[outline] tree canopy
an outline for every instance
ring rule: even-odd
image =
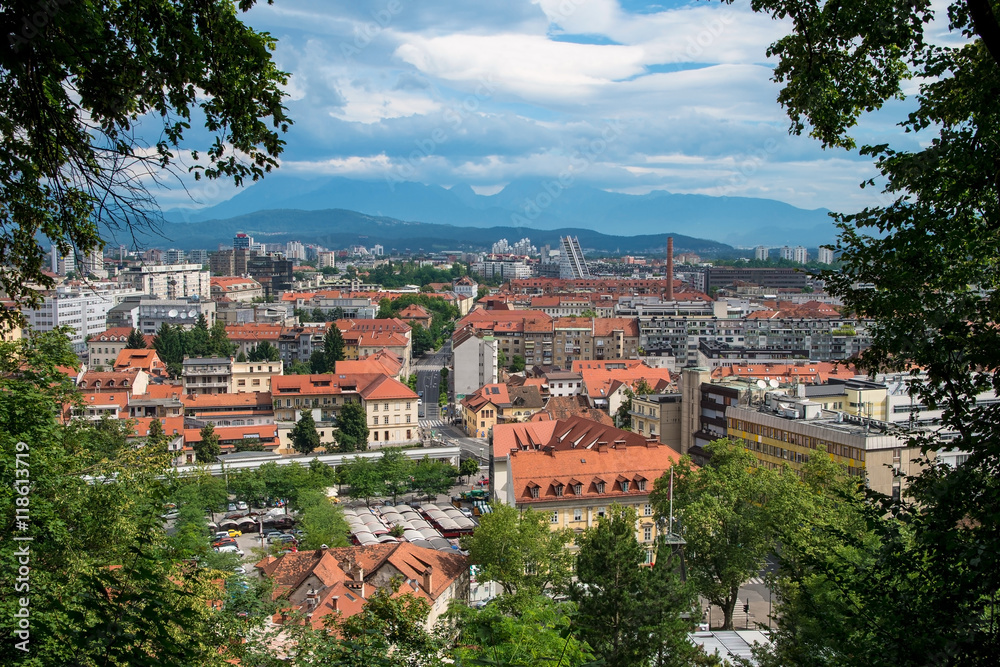
[[[35,285],[50,289],[55,283],[44,271],[43,236],[65,255],[73,248],[82,255],[102,247],[101,233],[130,235],[131,230],[147,221],[154,204],[143,183],[185,169],[198,178],[229,178],[237,184],[258,179],[275,166],[284,143],[279,136],[290,124],[283,105],[285,76],[270,59],[275,40],[242,24],[238,13],[251,9],[254,0],[191,2],[140,0],[122,5],[64,2],[43,5],[27,0],[15,0],[4,5],[6,39],[2,57],[3,85],[0,89],[0,113],[6,126],[0,160],[0,266],[0,289],[24,307],[35,307],[41,300]],[[0,311],[2,322],[20,317],[18,308]],[[201,146],[188,146],[188,136],[195,136]],[[194,118],[205,129],[190,132]]]
[[[303,409],[300,413],[300,417],[296,424],[289,433],[293,448],[297,451],[303,454],[309,454],[318,447],[320,446],[320,437],[311,410],[307,409]]]

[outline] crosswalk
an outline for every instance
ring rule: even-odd
[[[764,579],[759,576],[750,579],[743,585],[764,585],[765,583]]]
[[[418,424],[422,427],[429,429],[437,429],[445,425],[441,419],[420,419]]]

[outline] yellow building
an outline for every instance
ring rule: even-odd
[[[919,468],[914,461],[920,454],[919,448],[907,447],[904,439],[890,431],[890,424],[846,414],[824,411],[819,403],[781,394],[769,394],[764,404],[758,407],[730,406],[726,408],[727,436],[741,443],[752,452],[763,466],[775,469],[786,464],[798,472],[820,446],[825,448],[835,461],[847,467],[849,474],[866,478],[869,488],[887,495],[899,494],[901,483],[900,475],[915,474]]]
[[[271,377],[283,375],[283,361],[269,361],[247,362],[233,362],[232,367],[232,380],[231,389],[232,393],[257,392],[271,392]]]

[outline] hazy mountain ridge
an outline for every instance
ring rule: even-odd
[[[614,236],[588,229],[568,228],[541,230],[522,227],[462,227],[430,223],[411,222],[339,209],[317,211],[283,210],[260,211],[224,220],[213,220],[191,224],[166,222],[160,226],[158,234],[145,233],[141,240],[161,247],[166,244],[179,249],[214,248],[221,244],[231,245],[234,234],[241,231],[249,233],[262,243],[284,243],[293,239],[337,249],[360,243],[368,248],[379,242],[387,250],[470,250],[487,249],[496,241],[503,238],[513,241],[528,235],[537,247],[548,244],[557,249],[559,236],[578,236],[582,247],[604,251],[647,255],[665,252],[666,238],[672,234],[676,252],[690,251],[711,256],[732,254],[731,246],[713,241],[683,235],[666,228],[654,235]]]
[[[732,245],[804,245],[813,247],[834,240],[835,228],[825,209],[805,210],[775,200],[734,197],[716,197],[655,191],[645,195],[620,194],[582,185],[562,189],[553,179],[516,180],[494,195],[478,195],[465,183],[449,188],[412,182],[364,181],[338,177],[310,180],[275,173],[219,205],[197,210],[174,209],[165,213],[167,219],[176,222],[198,222],[223,220],[268,210],[316,211],[342,209],[379,217],[465,227],[522,227],[529,237],[538,230],[570,228],[611,231],[624,236],[647,235],[654,229],[671,229],[682,233],[697,230],[697,236]]]

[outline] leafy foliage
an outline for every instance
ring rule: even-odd
[[[297,451],[303,454],[309,454],[318,447],[320,446],[320,437],[311,410],[305,409],[300,412],[300,417],[296,424],[292,429],[289,434],[293,447]]]
[[[0,275],[0,290],[26,307],[38,306],[39,294],[34,287],[51,288],[54,280],[44,273],[43,236],[64,255],[74,248],[82,255],[102,247],[100,229],[127,232],[145,221],[154,204],[143,183],[179,168],[180,150],[191,127],[192,116],[199,119],[207,133],[194,133],[208,144],[206,152],[192,151],[185,167],[198,178],[227,178],[239,185],[247,179],[256,180],[275,167],[284,143],[280,138],[290,122],[282,104],[286,75],[275,67],[270,54],[276,43],[268,34],[256,32],[239,21],[238,11],[249,11],[254,1],[197,3],[142,0],[124,6],[62,2],[43,6],[27,0],[15,0],[3,6],[9,21],[0,108],[6,127],[0,161],[0,190],[4,204],[0,216],[0,265],[10,268]],[[141,118],[142,125],[163,123],[155,145],[149,146],[138,139],[135,129]],[[3,311],[2,320],[20,317],[17,308]]]
[[[448,493],[458,476],[458,471],[454,466],[447,462],[431,459],[426,456],[413,467],[411,488],[420,496],[433,497]]]
[[[328,329],[324,337],[323,358],[324,362],[324,370],[320,372],[332,373],[335,372],[336,363],[343,360],[345,356],[344,347],[344,339],[338,327],[334,323]]]
[[[302,549],[318,549],[325,545],[329,547],[343,547],[350,546],[349,537],[350,529],[339,506],[332,502],[327,496],[324,490],[316,489],[302,493],[299,502],[301,506],[300,515],[300,526],[306,535],[302,543]]]
[[[411,480],[414,473],[415,466],[412,460],[408,457],[398,448],[385,448],[378,462],[378,469],[384,483],[386,494],[391,496],[394,504],[399,496],[407,492],[410,488]]]
[[[200,440],[192,445],[195,452],[197,461],[201,463],[214,463],[221,452],[220,439],[214,430],[214,424],[208,423],[200,430]]]
[[[126,344],[125,349],[145,349],[147,346],[145,338],[141,332],[137,329],[133,328],[130,332]]]
[[[351,463],[345,466],[343,473],[344,482],[348,485],[350,497],[357,499],[364,499],[367,506],[372,498],[384,495],[386,489],[383,476],[378,464],[372,459],[365,457],[356,457]]]
[[[462,538],[462,548],[468,551],[471,564],[479,566],[479,580],[496,582],[509,594],[515,595],[520,593],[539,594],[549,588],[561,590],[571,577],[572,557],[566,547],[573,537],[568,530],[551,531],[548,516],[529,508],[522,513],[512,506],[493,502],[489,513],[480,517],[480,525],[473,535]]]
[[[687,542],[686,549],[690,579],[700,594],[723,610],[724,618],[723,629],[733,629],[732,616],[741,585],[760,571],[765,558],[774,549],[775,539],[774,527],[782,507],[781,497],[791,473],[783,474],[758,466],[752,453],[725,440],[717,440],[706,447],[711,457],[707,465],[696,470],[686,456],[675,469],[674,510],[680,519],[682,536]],[[669,517],[669,472],[656,481],[651,499],[659,517]]]
[[[338,426],[336,438],[338,451],[345,452],[367,450],[369,432],[367,421],[368,417],[363,405],[357,401],[345,403],[338,415]]]

